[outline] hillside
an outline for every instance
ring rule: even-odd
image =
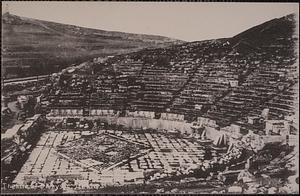
[[[211,40],[181,44],[157,49],[147,49],[124,55],[118,55],[104,63],[93,63],[90,69],[77,71],[78,76],[71,74],[65,74],[60,78],[59,85],[50,88],[48,97],[51,102],[51,108],[56,109],[68,107],[75,108],[83,108],[110,109],[121,111],[121,115],[127,115],[125,111],[155,111],[155,118],[166,118],[165,113],[170,113],[184,115],[184,120],[191,121],[195,120],[200,116],[208,117],[215,120],[219,125],[224,126],[234,122],[242,124],[247,122],[247,116],[256,116],[261,114],[264,109],[269,108],[269,119],[281,119],[286,116],[295,114],[295,103],[299,79],[297,68],[297,57],[295,51],[296,43],[298,39],[295,35],[295,15],[290,15],[254,27],[232,38]],[[61,90],[59,95],[54,95],[57,89]]]
[[[40,74],[45,74],[57,71],[67,66],[72,64],[86,61],[95,57],[120,54],[139,50],[147,47],[161,47],[175,43],[180,43],[182,41],[160,36],[135,34],[100,30],[93,29],[63,24],[22,17],[6,13],[2,17],[2,59],[3,71],[7,78],[14,77],[21,77]]]
[[[266,45],[272,45],[275,39],[278,43],[280,39],[283,40],[287,37],[293,37],[295,25],[295,18],[294,20],[295,15],[291,14],[281,18],[276,18],[272,20],[266,22],[260,25],[258,25],[247,30],[231,38],[231,42],[237,45],[234,47],[240,48],[240,49],[245,47],[241,47],[247,45],[248,47],[246,48],[251,48],[253,49],[260,50],[261,46]],[[248,50],[244,51],[247,52]]]

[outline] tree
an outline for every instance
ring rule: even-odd
[[[23,109],[25,113],[26,113],[31,116],[32,115],[34,114],[34,110],[36,103],[36,101],[34,97],[30,96],[27,103],[24,105],[24,109]]]
[[[40,103],[37,103],[34,107],[34,113],[37,114],[41,114],[42,112],[42,108]]]
[[[161,66],[165,66],[169,65],[169,57],[167,56],[159,56],[156,61],[156,65]]]

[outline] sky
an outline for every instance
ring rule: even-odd
[[[231,37],[249,28],[275,18],[281,17],[291,13],[299,13],[298,3],[228,3],[178,2],[80,2],[62,2],[40,1],[32,2],[12,1],[8,2],[2,1],[2,14],[6,9],[6,5],[8,5],[8,9],[11,14],[38,19],[98,29],[113,31],[159,35],[165,36],[186,41],[197,41],[211,39]]]

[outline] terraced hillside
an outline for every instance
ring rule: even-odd
[[[135,51],[148,47],[161,47],[182,41],[160,36],[135,34],[108,31],[85,28],[71,25],[62,24],[17,16],[7,13],[2,16],[2,63],[4,75],[8,78],[13,77],[20,77],[46,74],[57,71],[71,64],[82,62],[95,57],[119,54]]]
[[[218,124],[225,126],[233,122],[244,121],[248,116],[261,114],[263,109],[269,108],[270,119],[279,119],[295,113],[295,102],[297,96],[299,77],[297,69],[296,43],[298,39],[295,33],[295,15],[289,15],[281,18],[272,20],[252,28],[231,38],[201,41],[170,46],[165,48],[143,50],[124,55],[119,55],[109,59],[105,62],[91,64],[91,68],[70,74],[66,74],[61,77],[57,86],[49,87],[49,98],[52,109],[69,108],[82,108],[89,109],[93,108],[120,111],[124,116],[126,111],[150,111],[155,112],[155,118],[161,118],[161,113],[172,113],[184,115],[184,120],[192,121],[201,115],[216,120]]]

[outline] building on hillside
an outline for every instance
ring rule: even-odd
[[[238,80],[231,80],[229,81],[230,87],[237,87],[238,85]]]
[[[249,116],[247,117],[248,119],[248,123],[254,125],[256,125],[260,123],[261,119],[261,117],[257,116]]]
[[[286,120],[267,120],[266,122],[265,131],[267,135],[273,135],[271,134],[282,135],[286,135],[290,134],[290,122]]]

